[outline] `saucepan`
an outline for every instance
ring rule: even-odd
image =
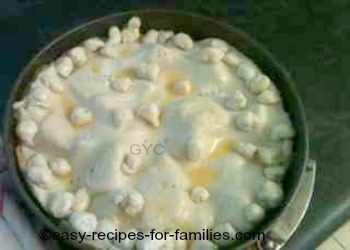
[[[114,25],[120,26],[133,16],[137,14],[142,20],[142,26],[143,32],[149,28],[179,31],[183,31],[191,35],[195,40],[210,37],[215,37],[223,39],[241,51],[255,62],[265,74],[269,76],[281,93],[285,110],[289,113],[296,132],[294,141],[292,161],[284,179],[283,186],[285,194],[282,204],[277,208],[269,212],[263,222],[255,228],[253,232],[267,232],[278,218],[282,216],[300,187],[302,177],[305,172],[309,154],[307,123],[302,103],[291,78],[287,72],[281,65],[266,49],[243,32],[234,27],[200,15],[168,10],[141,10],[114,14],[91,21],[69,31],[57,38],[39,52],[29,63],[22,72],[13,87],[8,102],[7,109],[4,119],[4,139],[13,183],[28,206],[45,226],[56,232],[63,232],[67,226],[59,220],[53,218],[43,210],[31,193],[20,173],[16,158],[15,149],[17,142],[14,133],[15,124],[11,104],[21,99],[28,89],[28,85],[33,79],[38,69],[59,57],[61,53],[66,51],[88,38],[95,36],[105,36],[109,26]],[[236,248],[244,248],[253,241],[238,241],[233,243]],[[69,242],[77,247],[86,247],[85,245]]]

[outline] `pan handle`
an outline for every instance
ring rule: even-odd
[[[256,244],[257,249],[262,250],[278,250],[282,249],[293,234],[301,222],[304,216],[309,205],[310,201],[312,197],[314,187],[316,170],[316,161],[310,158],[307,163],[306,169],[304,174],[302,175],[302,179],[300,187],[292,201],[291,205],[287,207],[285,212],[276,222],[271,229],[267,234],[264,240],[258,241]]]

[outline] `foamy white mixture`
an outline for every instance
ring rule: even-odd
[[[148,232],[152,229],[159,231],[200,231],[207,229],[230,232],[250,230],[264,218],[269,209],[278,206],[283,197],[281,181],[288,166],[292,149],[293,129],[287,113],[283,109],[279,92],[269,78],[260,71],[254,63],[224,41],[213,38],[195,42],[187,34],[161,30],[151,30],[144,34],[139,31],[141,23],[139,18],[133,17],[121,31],[117,26],[110,27],[107,39],[91,38],[64,54],[54,62],[42,69],[30,85],[28,94],[20,101],[13,104],[17,120],[16,132],[19,139],[17,154],[21,170],[37,199],[46,210],[56,218],[66,218],[77,231],[141,231]],[[175,242],[171,239],[165,242],[147,241],[119,243],[109,241],[99,242],[101,248],[138,249],[213,249],[231,242]]]

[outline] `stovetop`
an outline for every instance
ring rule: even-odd
[[[42,47],[59,34],[81,23],[104,15],[131,9],[148,8],[175,8],[200,13],[234,25],[245,31],[271,51],[286,67],[294,79],[305,106],[309,123],[311,143],[311,155],[318,163],[314,196],[305,218],[292,238],[287,245],[287,249],[313,249],[318,244],[343,222],[350,217],[350,187],[349,182],[350,166],[350,114],[349,110],[350,102],[350,75],[348,67],[350,63],[350,2],[346,0],[335,0],[331,1],[315,0],[298,1],[286,0],[254,1],[214,1],[208,0],[176,1],[156,1],[144,0],[124,1],[104,0],[96,1],[78,0],[74,1],[14,0],[2,0],[0,6],[0,26],[1,56],[0,79],[0,113],[4,108],[11,85],[30,58]]]

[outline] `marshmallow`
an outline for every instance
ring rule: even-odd
[[[160,111],[157,104],[153,103],[147,105],[139,107],[138,115],[149,124],[155,127],[158,127],[160,124]]]
[[[235,147],[235,150],[242,155],[249,159],[252,159],[257,151],[257,147],[254,145],[250,143],[240,142],[239,141]]]
[[[243,80],[248,83],[249,82],[256,76],[257,72],[255,67],[254,66],[247,63],[241,63],[243,64],[239,64],[237,68],[237,75]]]
[[[249,83],[249,90],[254,94],[259,94],[267,89],[271,84],[271,82],[269,78],[265,75],[259,75]]]
[[[213,64],[219,63],[223,58],[224,57],[224,53],[221,49],[215,48],[206,48],[202,50],[202,55],[201,59],[205,62]]]
[[[173,41],[173,43],[179,48],[183,50],[188,50],[192,49],[194,45],[192,40],[190,36],[184,33],[179,33],[172,37]]]
[[[140,162],[137,157],[133,155],[127,154],[125,157],[123,162],[121,168],[124,174],[129,175],[135,174],[139,170],[140,164],[141,166]]]
[[[84,46],[87,51],[94,52],[104,47],[105,45],[104,41],[101,39],[97,37],[87,39],[84,43]]]
[[[75,211],[83,211],[87,210],[90,204],[90,196],[86,188],[82,188],[78,189],[74,196],[73,204],[72,205],[72,210]]]
[[[16,127],[16,135],[23,141],[29,144],[33,144],[33,140],[35,136],[38,131],[38,127],[36,123],[34,121],[30,120],[22,120],[24,121],[20,121],[20,122]]]
[[[49,188],[51,185],[54,179],[52,174],[49,168],[48,167],[36,166],[31,166],[33,167],[29,167],[26,171],[26,175],[28,182],[32,183],[36,185],[45,189]]]
[[[268,180],[262,185],[262,186],[259,190],[257,195],[261,202],[263,202],[266,207],[269,208],[274,208],[278,206],[282,200],[283,196],[283,191],[280,185],[272,181]]]
[[[249,132],[255,131],[259,130],[261,126],[261,122],[259,118],[253,113],[249,111],[245,112],[236,116],[235,123],[238,128],[244,131]]]
[[[247,103],[247,99],[243,93],[241,91],[237,90],[234,93],[228,97],[225,102],[225,107],[229,110],[239,110],[245,108]]]
[[[86,52],[84,47],[79,46],[72,49],[68,52],[68,54],[72,60],[75,66],[79,67],[83,65],[87,62],[87,57]]]
[[[142,42],[145,43],[150,44],[157,43],[158,37],[158,33],[159,35],[158,31],[152,29],[148,31],[142,38]]]
[[[126,77],[122,77],[111,81],[111,85],[112,89],[116,91],[121,93],[125,93],[129,91],[133,88],[134,84],[132,82],[130,78]]]
[[[136,69],[136,74],[139,78],[152,81],[156,80],[157,77],[160,71],[159,67],[157,64],[153,63],[141,63]]]
[[[244,213],[246,220],[250,223],[257,223],[261,221],[265,216],[265,209],[258,204],[254,203],[251,203],[244,208]]]
[[[238,56],[234,53],[232,52],[228,52],[228,54],[227,52],[223,58],[223,61],[229,66],[234,67],[238,66],[240,64],[240,60]]]
[[[120,30],[117,26],[112,26],[109,28],[108,35],[108,42],[112,44],[117,44],[121,43],[122,38]]]
[[[191,198],[194,202],[199,203],[197,202],[202,202],[208,200],[210,196],[210,194],[206,188],[197,186],[198,187],[194,187],[191,191]]]
[[[95,215],[91,213],[83,211],[76,211],[78,212],[73,212],[70,216],[69,221],[73,228],[74,229],[79,232],[84,232],[88,233],[88,234],[93,232],[97,226],[98,223]]]
[[[48,164],[53,174],[54,175],[58,177],[64,177],[68,176],[71,172],[71,167],[69,163],[66,159],[60,158],[53,158],[55,159],[51,159]]]
[[[279,93],[278,95],[277,91],[269,90],[265,90],[257,96],[257,100],[262,103],[265,104],[274,104],[280,102],[281,99],[280,98]]]
[[[41,167],[46,168],[48,167],[47,160],[44,155],[40,154],[32,154],[28,159],[26,163],[27,167]]]
[[[171,31],[161,30],[160,32],[159,30],[158,37],[158,42],[160,43],[164,43],[166,42],[173,37],[174,33],[175,32]]]
[[[134,17],[131,18],[128,22],[128,26],[131,28],[135,29],[139,29],[141,26],[141,21],[139,17],[134,16]]]
[[[115,205],[121,207],[124,211],[127,214],[132,217],[136,216],[139,212],[140,213],[143,208],[144,203],[144,199],[142,195],[138,191],[134,190],[124,190],[117,192],[114,196],[114,197],[113,201]]]
[[[70,215],[71,211],[71,208],[73,201],[74,196],[70,193],[66,192],[54,192],[52,195],[51,193],[48,203],[47,207],[50,212],[54,217],[58,218],[62,218]]]
[[[264,168],[264,174],[266,178],[273,181],[280,182],[283,178],[287,170],[287,168],[282,166],[271,166],[273,167],[268,167]]]
[[[76,126],[83,126],[88,124],[92,122],[93,118],[91,111],[84,107],[75,107],[72,112],[70,118],[71,123]]]
[[[65,78],[67,77],[73,72],[74,66],[73,62],[71,58],[67,56],[63,56],[56,60],[55,66],[57,71],[59,75]]]
[[[289,124],[281,123],[283,124],[278,124],[277,126],[273,127],[271,133],[271,137],[273,140],[277,140],[291,138],[295,135],[295,133],[291,125]]]
[[[120,52],[118,47],[114,44],[110,42],[107,42],[105,46],[100,51],[101,55],[114,59],[118,57]]]
[[[272,147],[263,147],[258,149],[258,155],[261,162],[265,165],[273,165],[278,164],[281,160],[281,150],[280,148]]]

